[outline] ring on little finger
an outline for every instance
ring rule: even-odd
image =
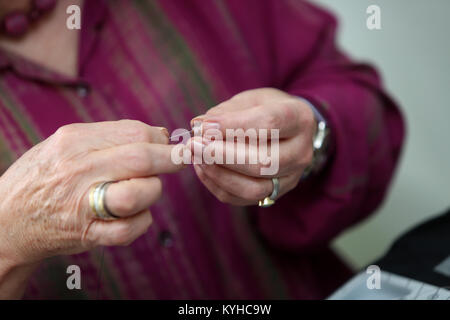
[[[272,178],[273,188],[273,190],[270,196],[266,197],[262,200],[259,201],[258,206],[264,208],[272,206],[274,203],[275,205],[275,200],[278,196],[280,187],[279,178],[274,177],[276,178]]]

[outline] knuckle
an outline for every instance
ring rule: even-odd
[[[76,123],[72,124],[64,125],[58,128],[55,133],[56,136],[62,136],[62,137],[66,136],[71,135],[77,132],[79,127],[78,124],[74,124]]]
[[[280,129],[281,127],[281,123],[279,115],[276,113],[269,113],[266,117],[266,128],[269,129]]]
[[[245,96],[252,92],[252,89],[247,89],[249,90],[245,90],[238,93],[231,97],[231,100],[235,100]]]
[[[124,124],[129,127],[137,127],[143,126],[147,125],[143,122],[139,120],[127,119],[121,119],[123,120],[118,120],[118,122]]]
[[[149,126],[143,122],[138,120],[119,120],[122,122],[126,124],[127,130],[123,133],[125,134],[133,141],[150,141],[152,140],[152,136],[151,131]]]
[[[52,148],[54,148],[54,151],[57,152],[63,151],[72,144],[73,144],[73,137],[79,132],[78,127],[76,124],[68,124],[70,125],[65,125],[57,129],[55,133],[53,135],[51,139],[52,143]]]
[[[291,101],[285,101],[281,103],[280,103],[279,107],[280,111],[281,114],[284,119],[292,119],[296,117],[297,115]]]
[[[282,123],[288,122],[290,127],[298,129],[299,128],[301,124],[299,120],[298,103],[297,101],[293,101],[293,100],[289,98],[288,100],[285,100],[280,103],[278,107],[279,108],[280,118]]]

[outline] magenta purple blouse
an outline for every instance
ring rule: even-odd
[[[101,284],[98,280],[101,249],[81,254],[47,259],[35,273],[26,292],[26,298],[147,298],[151,299],[244,298],[292,298],[310,299],[323,298],[350,276],[349,270],[329,248],[330,241],[345,228],[357,222],[375,210],[385,195],[399,156],[404,135],[404,126],[399,110],[382,89],[378,75],[370,66],[353,62],[335,47],[336,21],[332,16],[307,2],[298,0],[136,1],[87,1],[83,13],[78,78],[67,78],[4,51],[0,55],[0,173],[32,146],[49,136],[60,126],[71,123],[123,119],[138,119],[150,124],[174,129],[188,127],[190,119],[237,93],[251,88],[275,87],[307,99],[315,104],[332,126],[334,150],[323,173],[303,182],[269,209],[234,207],[220,203],[197,179],[192,168],[176,174],[163,176],[164,192],[162,199],[152,207],[155,222],[148,232],[128,247],[105,248]],[[68,290],[66,268],[72,264],[80,266],[82,274],[82,290]]]

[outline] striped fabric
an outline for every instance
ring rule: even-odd
[[[283,298],[315,299],[324,297],[351,274],[328,247],[329,241],[343,229],[373,211],[382,199],[396,163],[403,135],[403,124],[395,105],[381,90],[378,77],[370,67],[352,63],[333,46],[335,22],[330,15],[303,1],[287,0],[194,0],[184,1],[123,0],[99,1],[87,0],[83,12],[78,78],[67,78],[5,51],[0,51],[0,173],[29,149],[50,135],[59,127],[69,123],[124,119],[136,119],[171,130],[188,127],[190,119],[237,93],[252,88],[271,86],[305,97],[319,106],[332,125],[336,149],[328,167],[321,176],[303,184],[269,209],[231,207],[216,200],[197,179],[192,169],[163,177],[164,192],[162,199],[152,207],[154,223],[148,232],[128,247],[105,248],[103,265],[101,248],[82,254],[47,259],[35,273],[26,292],[26,298],[142,299]],[[73,264],[80,266],[82,274],[82,290],[68,290],[66,268]],[[102,276],[99,282],[99,271],[102,267]]]

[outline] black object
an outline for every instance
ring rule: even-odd
[[[447,212],[432,219],[414,228],[406,233],[396,240],[384,257],[374,263],[383,270],[414,279],[440,287],[450,287],[450,276],[436,270],[436,267],[444,262],[445,260],[450,258],[450,208]]]
[[[172,246],[173,244],[173,237],[171,232],[167,230],[163,230],[159,235],[159,241],[162,246],[168,248]]]

